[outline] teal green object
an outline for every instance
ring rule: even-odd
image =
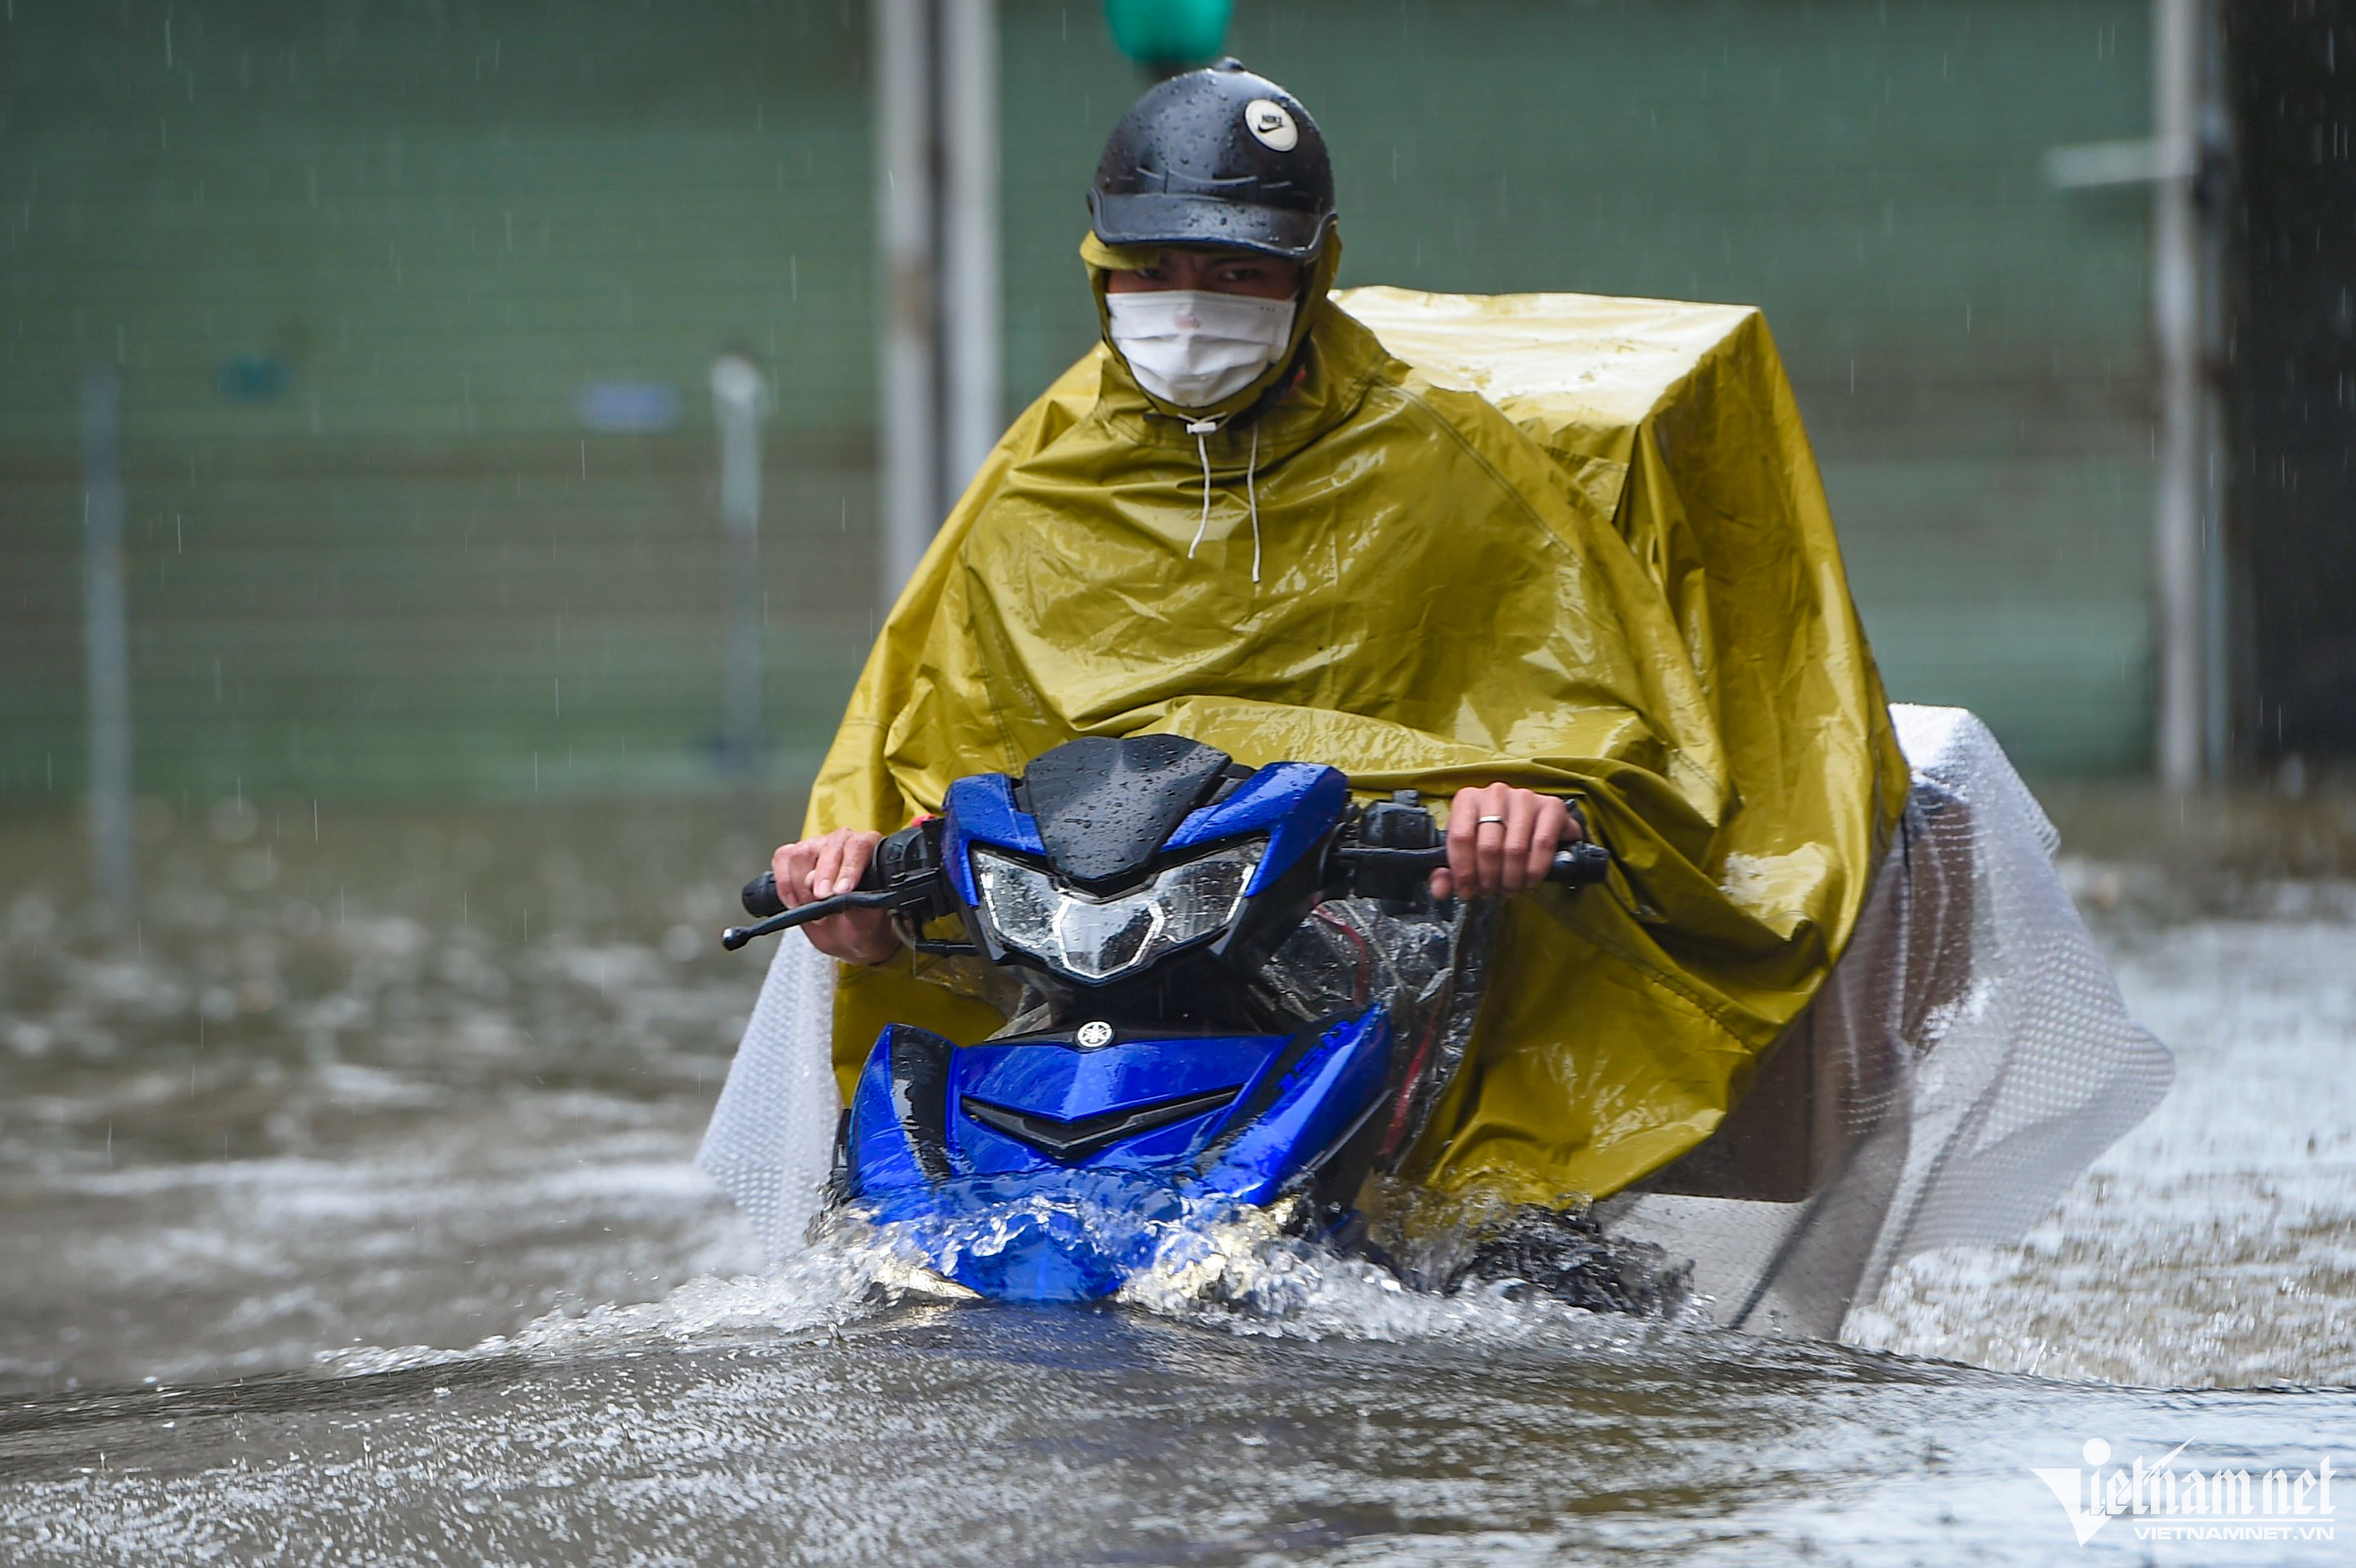
[[[1223,39],[1233,7],[1233,0],[1106,0],[1106,16],[1116,43],[1129,58],[1143,65],[1189,65],[1212,59],[1222,52]]]

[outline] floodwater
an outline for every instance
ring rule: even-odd
[[[340,816],[231,805],[209,812],[148,811],[143,904],[103,928],[79,899],[80,847],[59,822],[0,827],[0,1558],[10,1563],[1118,1563],[1989,1562],[2326,1563],[2356,1560],[2356,1523],[2308,1509],[2274,1541],[2147,1541],[2113,1519],[2083,1548],[2038,1469],[2083,1468],[2090,1438],[2113,1457],[2262,1476],[2356,1464],[2356,883],[2116,852],[2067,866],[2137,1014],[2178,1052],[2179,1086],[2021,1244],[1914,1259],[1834,1344],[1767,1340],[1487,1296],[1418,1297],[1364,1266],[1281,1245],[1241,1260],[1250,1304],[1208,1306],[1167,1290],[1117,1307],[1030,1309],[943,1302],[895,1290],[888,1258],[841,1238],[776,1275],[688,1162],[758,976],[711,942],[755,848],[719,810]]]

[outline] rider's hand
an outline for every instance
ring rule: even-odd
[[[1582,837],[1578,823],[1562,799],[1501,784],[1460,790],[1451,802],[1447,823],[1448,866],[1432,871],[1430,886],[1435,898],[1512,895],[1546,879],[1555,850]]]
[[[820,837],[780,847],[773,856],[772,869],[781,901],[789,908],[856,889],[883,835],[870,831],[838,829]],[[845,963],[875,964],[892,956],[902,944],[886,911],[852,910],[815,922],[802,928],[819,951]]]

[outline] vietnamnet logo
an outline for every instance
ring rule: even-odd
[[[2062,1504],[2082,1547],[2115,1519],[2127,1518],[2137,1540],[2284,1541],[2327,1541],[2334,1539],[2331,1457],[2325,1456],[2318,1466],[2293,1473],[2280,1467],[2260,1471],[2220,1467],[2207,1472],[2177,1463],[2188,1444],[2181,1444],[2155,1464],[2138,1456],[2129,1464],[2112,1466],[2110,1444],[2097,1436],[2083,1445],[2083,1468],[2032,1468]]]

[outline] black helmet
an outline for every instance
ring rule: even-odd
[[[1096,237],[1108,245],[1226,245],[1302,261],[1317,255],[1334,218],[1334,186],[1325,143],[1305,109],[1290,93],[1230,58],[1164,80],[1143,93],[1111,131],[1088,197]]]

